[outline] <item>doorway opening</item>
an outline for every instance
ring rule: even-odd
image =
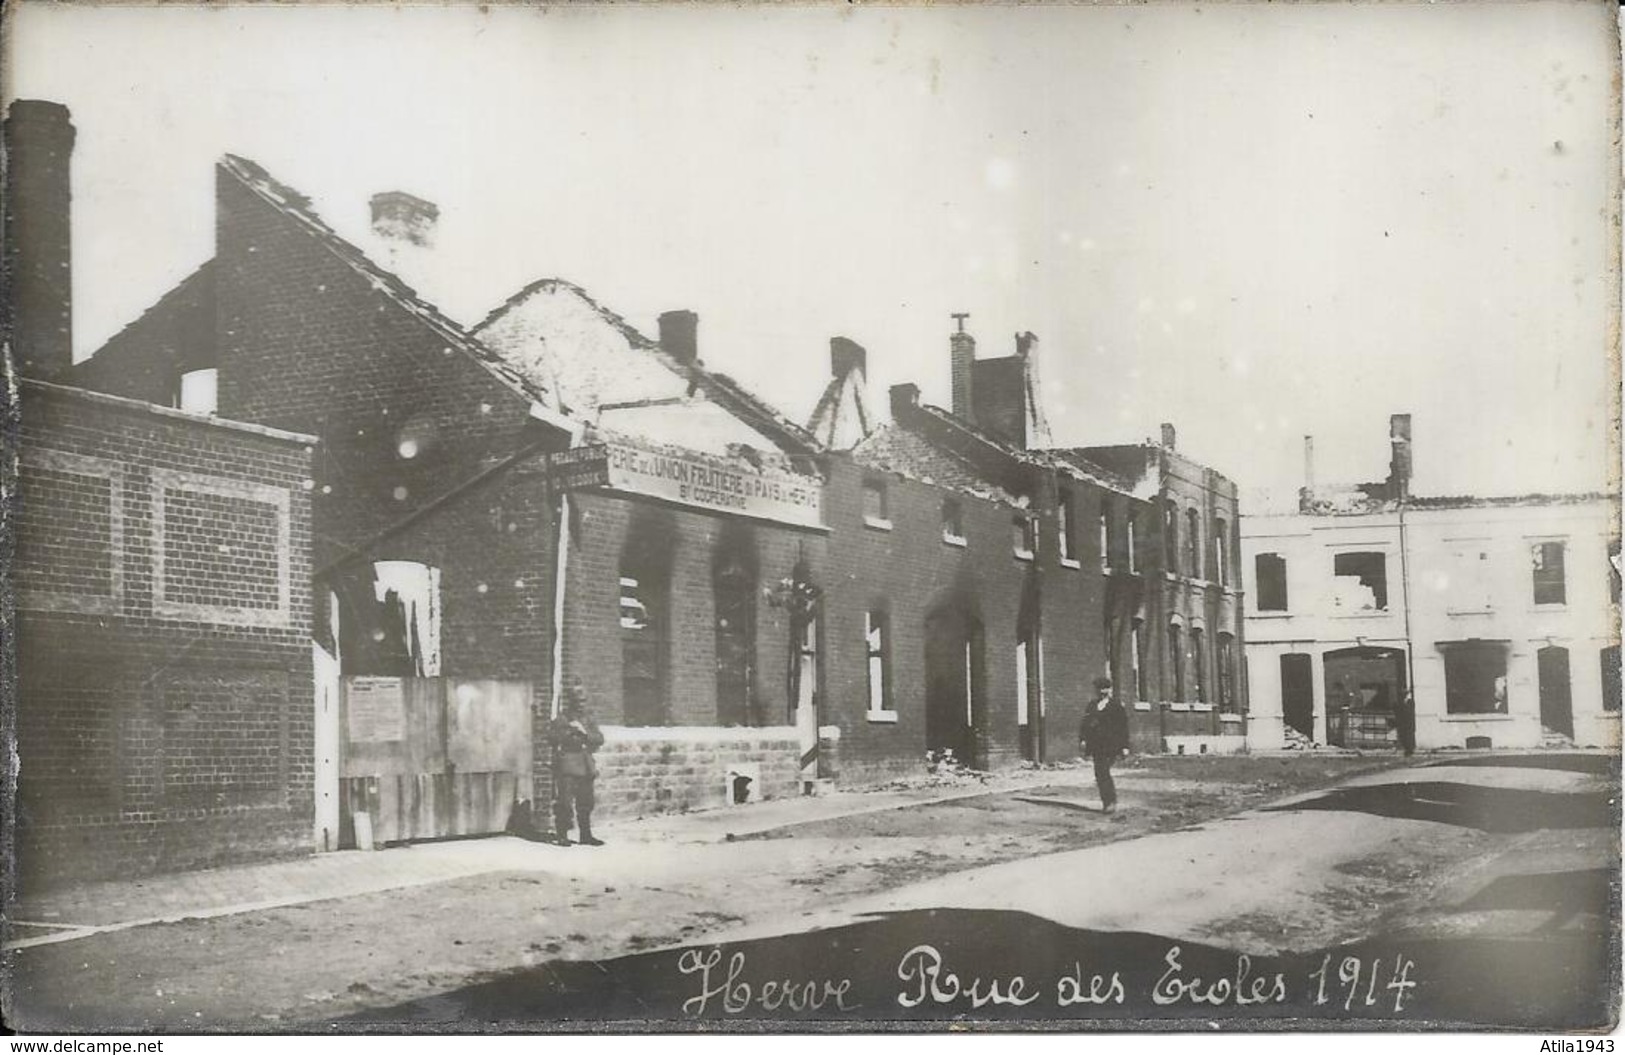
[[[1549,646],[1537,650],[1539,689],[1539,701],[1541,722],[1544,729],[1572,738],[1574,733],[1569,656],[1568,649],[1558,646]]]
[[[985,676],[983,666],[984,633],[980,621],[963,603],[951,602],[932,611],[925,620],[925,669],[927,749],[932,752],[952,751],[954,758],[975,769],[986,769]]]

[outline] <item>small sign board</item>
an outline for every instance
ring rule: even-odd
[[[357,742],[386,742],[403,740],[405,735],[405,705],[402,679],[395,677],[353,677],[346,680],[345,699],[349,740]]]
[[[610,479],[608,449],[602,445],[590,445],[548,455],[549,470],[554,486],[566,490],[607,486]]]

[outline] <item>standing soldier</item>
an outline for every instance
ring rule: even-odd
[[[593,753],[604,744],[604,736],[586,710],[586,692],[578,679],[573,679],[566,692],[560,714],[549,723],[548,736],[553,748],[554,813],[556,844],[570,846],[569,834],[573,815],[579,826],[579,844],[599,847],[604,843],[592,835],[590,817],[594,802],[594,785],[597,769]]]
[[[1087,706],[1079,731],[1080,751],[1092,760],[1098,789],[1101,796],[1103,813],[1113,813],[1116,809],[1117,796],[1111,770],[1113,764],[1128,753],[1128,733],[1126,712],[1113,696],[1111,679],[1106,676],[1095,679],[1096,699]]]

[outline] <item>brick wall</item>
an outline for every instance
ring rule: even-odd
[[[222,167],[217,176],[217,235],[214,279],[220,347],[219,409],[222,416],[317,434],[322,438],[314,513],[320,535],[339,544],[367,539],[477,471],[486,460],[514,450],[525,428],[528,403],[413,313],[336,255],[329,245]],[[318,560],[325,561],[329,552],[319,546]]]
[[[728,806],[726,777],[744,766],[753,767],[761,784],[757,791],[760,800],[800,795],[798,742],[794,730],[781,727],[774,729],[710,729],[684,733],[639,729],[605,729],[606,745],[596,756],[600,771],[595,790],[600,814],[608,816],[635,816]]]
[[[302,850],[311,846],[313,702],[310,664],[309,449],[301,439],[241,429],[57,387],[24,385],[15,574],[18,620],[19,855],[25,882],[55,875],[136,874]]]
[[[75,383],[90,389],[162,405],[173,406],[179,395],[179,376],[190,370],[216,366],[216,323],[213,261],[208,261],[162,297],[155,305],[111,338],[95,356],[75,367]]]
[[[981,740],[988,767],[1013,765],[1019,757],[1015,710],[1015,646],[1018,611],[1029,567],[1012,556],[1011,506],[960,494],[966,546],[960,547],[943,542],[941,501],[951,492],[892,474],[871,473],[843,457],[832,458],[825,503],[833,558],[825,593],[824,705],[821,722],[840,728],[840,780],[854,784],[924,770],[927,747],[925,681],[926,616],[943,605],[959,605],[973,614],[983,627],[982,674],[985,719]],[[865,615],[871,606],[886,611],[890,633],[890,698],[896,722],[870,721]],[[886,486],[890,531],[868,526],[863,520],[862,487],[866,477]]]

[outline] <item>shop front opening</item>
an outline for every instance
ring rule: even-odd
[[[619,628],[622,656],[623,719],[628,726],[661,726],[669,724],[668,689],[670,622],[669,618],[673,531],[660,517],[648,517],[635,521],[623,551],[619,582]]]
[[[754,712],[753,699],[756,635],[756,610],[757,578],[753,541],[747,532],[729,532],[719,542],[714,567],[716,689],[717,723],[723,726],[749,726],[763,724]]]

